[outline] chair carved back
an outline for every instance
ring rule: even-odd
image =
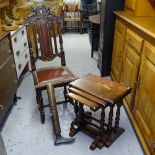
[[[63,47],[63,43],[61,31],[61,19],[60,17],[56,17],[47,7],[43,6],[39,6],[34,8],[32,13],[29,15],[25,22],[25,23],[27,30],[28,40],[30,51],[31,60],[32,70],[35,70],[36,68],[35,63],[37,59],[41,59],[43,61],[50,61],[54,59],[56,57],[60,57],[61,59],[61,65],[65,66],[66,64],[65,60],[65,56]]]

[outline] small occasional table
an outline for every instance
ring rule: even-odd
[[[94,150],[96,148],[100,148],[100,149],[104,146],[108,147],[111,146],[114,141],[124,132],[123,128],[119,127],[120,115],[120,109],[123,103],[123,98],[127,96],[131,91],[131,88],[127,87],[122,84],[109,80],[107,80],[101,77],[92,74],[88,74],[83,77],[76,80],[70,83],[70,85],[69,92],[67,96],[71,99],[74,106],[75,116],[76,116],[74,120],[71,124],[70,132],[70,136],[73,136],[78,132],[82,130],[94,139],[93,143],[90,145],[90,149]],[[101,112],[97,114],[99,114],[99,118],[96,118],[96,115],[92,116],[92,112],[97,112],[101,108]],[[84,106],[90,107],[91,111],[85,111]]]

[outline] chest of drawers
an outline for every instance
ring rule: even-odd
[[[13,104],[14,102],[14,96],[16,92],[17,86],[17,76],[15,66],[14,59],[12,51],[10,35],[9,33],[5,33],[0,36],[0,126],[1,126],[5,119],[7,115],[9,110]]]
[[[11,38],[13,51],[15,62],[15,63],[17,74],[18,80],[20,77],[20,76],[22,73],[25,67],[28,63],[30,59],[29,54],[29,50],[28,46],[27,35],[25,26],[21,26],[18,30],[11,32]]]

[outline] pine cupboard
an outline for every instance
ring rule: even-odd
[[[155,155],[155,94],[154,96],[155,88],[155,28],[152,26],[155,25],[155,17],[136,17],[129,13],[120,11],[122,12],[115,12],[116,16],[115,33],[114,35],[113,52],[111,69],[111,73],[113,80],[123,83],[133,88],[132,92],[129,96],[125,98],[124,103],[127,112],[130,117],[130,119],[146,154],[151,154]]]
[[[151,151],[151,152],[155,154],[155,93],[154,95],[155,91],[155,46],[152,45],[146,41],[144,44],[143,50],[143,54],[141,59],[141,63],[139,75],[138,76],[139,86],[137,87],[136,94],[135,104],[133,113],[142,132],[149,147]]]
[[[124,85],[129,86],[133,88],[132,91],[125,99],[131,110],[132,108],[133,110],[133,103],[135,91],[136,87],[138,83],[137,79],[140,62],[141,49],[142,47],[143,39],[133,32],[133,31],[129,29],[128,28],[126,32],[125,43],[123,55],[123,60],[122,67],[121,78],[120,82],[126,84]]]
[[[114,39],[113,50],[112,59],[111,74],[112,78],[116,81],[119,82],[120,80],[121,71],[122,67],[122,61],[123,55],[124,45],[125,39],[126,27],[123,23],[118,20],[116,20],[115,28]]]

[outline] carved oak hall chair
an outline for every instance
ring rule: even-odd
[[[63,28],[65,32],[68,29],[78,29],[81,34],[82,32],[82,23],[81,16],[82,18],[82,13],[80,9],[80,5],[79,2],[65,2],[63,5]]]
[[[56,104],[60,103],[64,103],[68,102],[66,95],[67,91],[66,87],[68,83],[72,81],[76,78],[72,72],[66,67],[65,54],[63,48],[63,42],[61,32],[61,22],[58,17],[51,13],[49,9],[43,6],[39,6],[35,8],[34,7],[33,11],[26,20],[25,23],[27,30],[28,39],[30,51],[32,71],[34,82],[36,93],[36,98],[38,105],[40,113],[41,118],[41,122],[44,123],[45,119],[44,108],[49,106],[51,111],[51,115],[55,137],[55,144],[70,142],[74,140],[73,138],[65,138],[61,136],[61,131],[58,114],[57,108]],[[55,57],[60,57],[61,63],[61,64],[62,65],[53,67],[41,68],[37,69],[36,66],[37,59],[39,59],[43,61],[52,61]],[[56,102],[54,87],[64,87],[64,98],[65,100],[60,102]],[[48,106],[43,103],[42,92],[44,90],[48,91],[47,92],[49,102]]]

